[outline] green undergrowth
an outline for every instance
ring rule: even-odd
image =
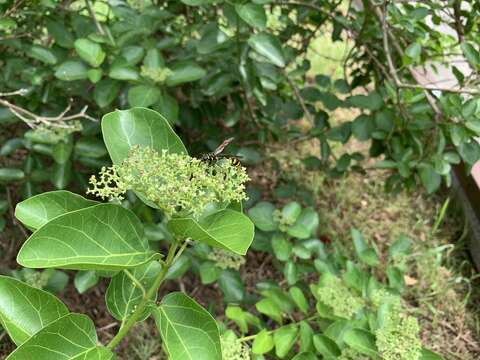
[[[387,175],[383,170],[370,170],[363,174],[351,172],[340,178],[332,179],[319,172],[308,171],[302,162],[296,161],[299,152],[304,155],[317,150],[316,143],[306,146],[271,151],[269,155],[281,164],[277,183],[292,181],[305,187],[315,195],[316,207],[320,215],[320,230],[323,240],[334,242],[343,248],[346,253],[352,252],[350,228],[355,227],[376,247],[381,259],[387,259],[389,246],[400,236],[406,236],[413,241],[413,253],[402,260],[406,270],[404,280],[406,288],[405,304],[419,318],[422,340],[428,347],[444,355],[446,359],[476,360],[480,354],[480,314],[478,310],[480,302],[479,281],[468,255],[465,243],[466,237],[466,227],[463,218],[447,194],[430,196],[421,191],[393,194],[385,192],[384,186]],[[377,276],[387,277],[384,266],[379,268]],[[354,144],[356,152],[363,147],[358,144]]]

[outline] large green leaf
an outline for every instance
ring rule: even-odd
[[[184,239],[188,238],[205,243],[211,246],[223,248],[244,256],[253,239],[254,233],[254,226],[248,217],[243,214],[233,210],[225,209],[212,214],[199,221],[192,218],[175,218],[169,221],[168,228],[171,232]]]
[[[20,345],[45,326],[65,315],[69,312],[65,305],[53,295],[42,290],[30,286],[18,280],[4,276],[0,276],[0,322],[2,326],[7,332],[12,340],[17,346]]]
[[[166,119],[158,113],[152,110],[144,108],[135,108],[122,111],[118,110],[105,115],[102,120],[102,130],[104,139],[107,149],[114,164],[120,164],[127,156],[131,147],[135,145],[139,145],[152,148],[160,152],[165,149],[172,153],[187,153],[186,149],[179,137],[174,132]]]
[[[113,353],[108,349],[104,347],[98,347],[90,350],[73,358],[72,360],[116,360],[117,358],[115,354]]]
[[[94,325],[91,319],[84,315],[71,313],[62,317],[46,326],[21,345],[6,358],[9,360],[24,360],[28,359],[43,360],[65,360],[96,359],[89,357],[85,357],[88,352],[96,347],[97,338]],[[102,359],[109,359],[104,357]]]
[[[86,199],[81,196],[71,192],[62,190],[43,193],[38,195],[37,195],[18,203],[15,209],[15,217],[19,220],[27,227],[32,230],[36,230],[57,216],[73,211],[99,204],[98,202]]]
[[[80,57],[89,64],[94,67],[100,66],[103,62],[106,56],[106,54],[102,49],[100,45],[90,40],[85,38],[81,38],[76,40],[74,44],[75,49]]]
[[[17,262],[23,266],[33,268],[59,268],[81,270],[113,270],[131,268],[143,264],[156,255],[148,249],[148,242],[143,235],[143,228],[139,219],[130,211],[118,205],[108,204],[101,204],[70,212],[55,218],[40,228],[28,238],[22,247],[17,257]]]
[[[249,38],[248,43],[256,52],[263,56],[272,63],[280,67],[284,67],[286,64],[285,58],[282,47],[280,42],[277,38],[272,35],[264,33],[259,33],[254,35]]]
[[[208,312],[192,299],[180,292],[173,292],[164,297],[159,307],[153,313],[168,355],[171,360],[221,360],[222,356],[219,332],[215,319]]]
[[[157,261],[153,261],[139,266],[131,270],[125,270],[114,276],[110,283],[106,293],[106,302],[109,312],[117,319],[123,321],[130,315],[142,299],[142,292],[140,288],[136,286],[130,277],[124,271],[130,271],[130,275],[133,277],[146,289],[150,288],[153,284],[157,276],[161,270],[161,266]],[[146,309],[143,314],[139,319],[139,321],[143,320],[149,315],[150,310]]]

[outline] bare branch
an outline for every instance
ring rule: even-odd
[[[51,117],[38,115],[29,111],[2,98],[5,97],[19,95],[23,96],[27,93],[27,89],[20,89],[12,92],[0,93],[0,105],[7,108],[18,118],[27,124],[30,128],[35,128],[42,124],[49,127],[64,128],[73,128],[73,126],[64,122],[82,118],[92,121],[98,121],[86,113],[88,106],[83,107],[81,111],[75,114],[67,115],[71,108],[73,100],[71,98],[68,105],[59,115]]]

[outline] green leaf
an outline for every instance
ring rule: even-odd
[[[251,26],[262,30],[265,29],[267,20],[266,14],[263,6],[251,3],[247,3],[245,4],[236,4],[235,9],[237,13],[240,17],[244,21]]]
[[[411,44],[405,49],[405,54],[410,58],[414,60],[415,60],[419,59],[421,54],[422,48],[421,44],[417,43],[419,42],[415,42]]]
[[[266,329],[264,329],[256,335],[253,342],[252,347],[252,353],[255,354],[263,354],[267,353],[272,350],[274,346],[274,342],[273,338]]]
[[[73,211],[99,204],[98,202],[86,199],[81,196],[71,192],[62,190],[57,191],[53,191],[40,194],[27,199],[17,204],[15,211],[15,217],[31,230],[36,230],[57,216]]]
[[[166,79],[166,86],[176,86],[184,83],[196,81],[202,79],[206,74],[206,70],[194,63],[183,63],[175,65],[170,69],[174,72]]]
[[[219,29],[216,23],[211,23],[206,25],[203,29],[203,33],[201,39],[197,43],[197,52],[200,54],[208,54],[223,47],[223,45],[227,43],[228,37],[221,29]]]
[[[215,320],[207,311],[192,299],[180,292],[173,292],[164,297],[159,307],[154,310],[153,314],[167,353],[170,359],[222,360],[219,331]]]
[[[107,150],[103,142],[99,139],[95,137],[82,137],[76,142],[75,147],[75,153],[83,157],[97,158],[101,158],[107,154]]]
[[[105,60],[106,54],[102,49],[100,45],[90,40],[85,38],[80,38],[82,39],[77,39],[74,43],[75,50],[81,58],[89,64],[94,67],[99,67],[103,62]]]
[[[109,72],[109,76],[111,79],[127,81],[135,81],[140,80],[140,76],[137,70],[134,68],[124,65],[116,65],[111,68]]]
[[[74,281],[74,285],[77,290],[80,294],[82,294],[94,286],[98,283],[99,279],[95,271],[79,271],[75,276]]]
[[[248,331],[248,324],[246,316],[246,314],[239,306],[233,305],[228,305],[225,311],[225,316],[229,319],[234,321],[235,323],[239,328],[242,333],[247,333]]]
[[[275,330],[274,335],[275,350],[276,356],[282,359],[289,353],[295,343],[298,331],[298,328],[294,325],[287,325]]]
[[[389,257],[393,258],[398,257],[402,255],[407,255],[412,246],[412,242],[406,235],[402,234],[397,237],[397,238],[391,246],[390,245],[389,252]]]
[[[435,192],[440,187],[441,183],[441,176],[435,172],[435,169],[430,164],[425,164],[417,170],[422,183],[426,190],[428,194]]]
[[[78,355],[77,357],[72,358],[72,360],[116,360],[117,358],[115,354],[113,353],[108,349],[104,347],[99,347],[88,350],[86,353]]]
[[[357,107],[362,109],[375,110],[379,110],[383,105],[383,100],[381,96],[376,92],[372,92],[367,95],[357,95],[351,96],[347,98],[347,102],[350,106]]]
[[[61,215],[53,219],[33,233],[24,244],[17,256],[17,262],[23,266],[33,268],[58,268],[80,270],[116,270],[130,268],[143,264],[156,255],[148,249],[148,242],[143,235],[143,228],[139,219],[130,211],[120,206],[111,204],[100,204]]]
[[[218,279],[221,274],[223,270],[216,266],[215,265],[214,263],[209,261],[205,261],[200,265],[199,270],[201,280],[202,284],[210,284],[214,282]]]
[[[259,33],[251,36],[248,40],[249,46],[276,66],[283,67],[286,65],[285,57],[283,51],[282,46],[280,42],[277,38],[272,35],[264,33]]]
[[[291,359],[293,360],[318,360],[318,359],[315,354],[314,354],[310,352],[303,352],[296,355],[296,356]]]
[[[271,239],[271,243],[274,254],[277,259],[281,261],[286,261],[289,259],[292,252],[292,248],[293,246],[291,242],[284,235],[280,234],[274,234]]]
[[[83,80],[88,78],[88,69],[83,62],[74,60],[68,60],[61,64],[57,69],[54,76],[63,81],[68,81]]]
[[[55,65],[57,62],[57,58],[53,52],[49,49],[38,45],[32,45],[29,50],[28,49],[27,55],[44,63],[50,65]]]
[[[274,221],[273,214],[275,210],[274,205],[268,202],[264,202],[262,201],[255,205],[255,206],[248,210],[248,215],[253,222],[257,228],[263,231],[273,231],[277,229],[278,224]]]
[[[259,312],[266,315],[275,321],[279,324],[282,324],[282,312],[280,308],[274,300],[270,298],[265,298],[257,302],[255,306],[258,312]]]
[[[326,336],[321,334],[316,334],[313,338],[313,342],[316,350],[325,358],[336,358],[341,355],[341,351],[338,346],[333,340]]]
[[[60,141],[60,142],[53,146],[52,152],[52,156],[55,162],[61,164],[62,164],[66,163],[69,159],[73,148],[73,145],[71,141],[66,142],[62,141]]]
[[[154,86],[144,85],[141,85],[130,88],[128,92],[128,99],[130,106],[135,107],[148,107],[154,104],[159,101],[162,95],[160,89]]]
[[[373,118],[364,114],[362,114],[355,119],[352,124],[352,132],[355,137],[360,141],[366,141],[370,139],[372,134],[375,129],[375,123]]]
[[[297,220],[300,215],[302,210],[300,204],[297,202],[293,201],[286,204],[282,209],[282,219],[287,223],[292,224]]]
[[[378,358],[378,351],[376,347],[375,341],[375,336],[371,333],[365,330],[356,328],[352,328],[347,331],[344,336],[344,342],[349,346],[361,353],[376,359]]]
[[[291,236],[301,239],[306,239],[311,236],[315,236],[319,223],[319,219],[318,215],[314,209],[310,208],[304,208],[294,224],[288,228],[287,233]]]
[[[297,307],[305,314],[307,314],[309,309],[309,306],[308,301],[305,296],[301,289],[297,287],[293,287],[289,289],[289,293]]]
[[[313,337],[314,331],[307,321],[303,320],[302,320],[299,325],[300,325],[299,333],[300,341],[300,351],[309,351],[313,349]]]
[[[9,360],[23,360],[35,358],[37,360],[53,360],[60,359],[64,360],[83,359],[82,356],[89,350],[96,348],[97,338],[94,325],[91,319],[84,315],[72,313],[64,316],[46,326],[21,345],[6,358]]]
[[[218,285],[222,292],[223,296],[223,301],[227,303],[239,303],[244,299],[246,291],[245,292],[245,287],[240,276],[239,272],[229,269],[222,272],[218,280]]]
[[[216,1],[217,0],[181,0],[181,2],[189,6],[198,6],[210,4]]]
[[[480,54],[471,43],[467,42],[462,42],[461,44],[461,48],[465,56],[470,64],[475,68],[479,68],[480,66]]]
[[[135,108],[128,110],[118,110],[105,115],[102,120],[102,130],[105,144],[114,164],[120,164],[127,156],[132,146],[139,145],[146,147],[150,147],[160,152],[165,149],[172,153],[187,153],[186,149],[179,137],[174,132],[166,119],[158,113],[152,110],[144,108]]]
[[[109,79],[104,79],[97,83],[94,90],[93,97],[98,106],[102,108],[106,107],[112,103],[117,97],[120,91],[120,87],[119,83],[113,80]]]
[[[39,289],[30,286],[18,280],[4,276],[0,276],[0,321],[2,326],[6,331],[14,343],[18,346],[27,340],[45,326],[65,315],[68,314],[68,309],[61,301],[51,294]]]
[[[422,348],[420,356],[418,359],[419,360],[443,360],[443,358],[438,354],[427,349],[423,348]]]
[[[52,36],[55,41],[55,43],[64,48],[72,48],[74,43],[74,37],[66,28],[62,23],[58,22],[48,19],[46,22],[46,26],[49,34]]]
[[[153,261],[139,266],[131,270],[124,270],[113,277],[108,287],[105,297],[108,310],[112,316],[118,320],[123,321],[134,311],[137,305],[141,302],[143,293],[141,289],[136,284],[125,272],[130,271],[130,276],[134,278],[146,289],[150,288],[161,270],[160,262]],[[151,309],[145,309],[140,317],[137,321],[142,321],[148,317],[150,313]]]
[[[192,218],[175,218],[170,220],[167,225],[168,229],[173,233],[183,239],[190,238],[197,241],[205,243],[211,246],[226,249],[244,256],[253,240],[254,232],[254,226],[248,217],[243,214],[233,210],[225,209],[216,212],[198,221]]]
[[[8,182],[21,180],[25,177],[25,173],[20,169],[12,168],[0,168],[0,183],[3,182]]]

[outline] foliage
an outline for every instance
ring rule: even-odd
[[[0,59],[5,69],[2,76],[1,121],[5,123],[21,119],[34,129],[8,141],[2,149],[3,156],[23,147],[30,154],[22,168],[4,168],[0,173],[0,181],[23,181],[25,198],[38,192],[36,185],[50,179],[59,190],[74,182],[86,188],[85,172],[72,171],[76,162],[96,168],[109,165],[105,149],[98,137],[99,125],[91,121],[109,109],[142,106],[157,110],[186,134],[194,134],[206,142],[219,136],[218,126],[240,135],[243,140],[318,140],[321,152],[305,160],[316,168],[327,168],[332,176],[362,168],[362,157],[358,152],[345,153],[335,161],[332,150],[336,143],[344,144],[353,137],[371,143],[371,157],[381,157],[376,166],[393,172],[387,183],[389,189],[422,183],[429,192],[437,191],[443,180],[450,185],[450,168],[462,160],[470,167],[480,156],[480,148],[473,138],[478,135],[478,92],[474,89],[479,56],[476,44],[478,29],[473,20],[479,10],[478,5],[453,0],[447,15],[443,13],[444,7],[434,2],[415,4],[364,0],[361,5],[345,7],[341,1],[287,2],[276,3],[243,1],[239,3],[200,1],[177,1],[107,2],[86,0],[73,2],[37,2],[17,8],[6,1],[0,5],[6,16],[1,18]],[[344,73],[344,79],[330,79],[327,74],[311,74],[308,53],[311,44],[322,30],[331,31],[332,41],[354,40],[344,64],[352,69]],[[450,88],[421,83],[418,69],[427,65],[434,58],[457,78],[459,86]],[[357,118],[339,124],[329,118],[334,109],[357,109]],[[450,61],[452,56],[465,56],[470,69],[461,69]],[[237,150],[247,156],[247,162],[256,161],[251,155],[254,149],[247,147]],[[48,177],[44,164],[53,159],[53,178]]]
[[[275,225],[273,205],[262,202],[250,209],[249,214],[259,229],[253,247],[273,254],[277,262],[277,269],[284,272],[285,281],[278,284],[270,279],[256,285],[261,297],[256,302],[255,307],[260,316],[252,318],[251,314],[236,307],[228,306],[226,314],[243,336],[239,340],[251,343],[252,353],[260,357],[275,353],[277,358],[298,359],[315,359],[319,356],[335,359],[426,359],[430,357],[437,359],[441,357],[423,348],[419,337],[419,326],[416,318],[401,305],[401,294],[404,289],[402,259],[409,254],[411,241],[401,235],[391,247],[387,266],[388,282],[384,283],[375,275],[380,264],[375,251],[355,228],[352,232],[353,244],[356,250],[356,261],[348,260],[338,246],[333,246],[333,252],[328,252],[324,244],[318,239],[304,239],[289,235],[282,235],[282,246],[278,245],[279,234],[289,232],[278,223]],[[270,231],[264,232],[267,222],[271,224]],[[283,209],[290,209],[293,203],[287,203]],[[316,284],[310,281],[315,277],[320,278]]]
[[[113,316],[122,322],[120,330],[110,343],[105,346],[97,346],[96,332],[92,321],[85,315],[70,313],[64,304],[53,295],[9,277],[1,277],[0,318],[2,325],[18,347],[7,359],[23,359],[34,355],[42,359],[62,358],[77,359],[84,358],[115,359],[112,351],[135,323],[153,314],[163,341],[164,349],[171,359],[183,359],[187,353],[198,359],[221,359],[220,335],[216,322],[209,313],[192,299],[182,293],[171,293],[163,297],[159,305],[154,304],[158,289],[190,241],[205,241],[200,232],[195,232],[182,228],[182,223],[176,223],[176,233],[168,244],[168,256],[152,250],[144,234],[143,224],[133,212],[117,204],[99,204],[65,191],[44,193],[20,203],[17,208],[17,217],[34,232],[23,245],[17,257],[19,263],[29,268],[54,268],[84,270],[76,279],[77,288],[84,289],[95,284],[97,276],[112,277],[106,296],[107,307]],[[220,246],[246,250],[253,238],[253,226],[249,226],[249,220],[239,212],[218,205],[211,209],[205,204],[203,211],[208,213],[198,222],[192,218],[188,218],[187,226],[192,223],[209,230],[210,237]],[[127,113],[131,122],[137,122],[136,114],[151,122],[147,137],[151,139],[151,133],[159,129],[167,144],[172,143],[175,135],[162,118],[153,116],[148,110],[137,109]],[[163,215],[165,223],[182,219],[181,214],[164,211]],[[179,171],[185,171],[182,161],[172,161],[167,165]],[[134,152],[143,142],[141,134],[137,143],[128,143]],[[165,178],[164,186],[176,185],[176,178]],[[117,136],[109,143],[114,152],[120,140]],[[222,172],[222,181],[236,181],[225,178],[232,172]],[[164,202],[156,201],[158,208],[167,209]],[[168,146],[161,152],[166,157],[169,150]],[[194,184],[198,179],[194,176],[189,180]],[[206,166],[216,166],[212,164],[199,168],[210,171]],[[147,166],[147,158],[142,158]],[[240,187],[238,197],[243,191]],[[179,200],[178,206],[184,206]]]

